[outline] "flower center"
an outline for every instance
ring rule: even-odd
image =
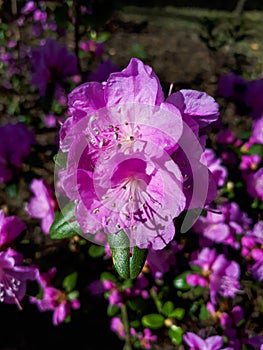
[[[22,310],[22,308],[17,298],[16,294],[18,291],[21,284],[21,281],[20,281],[9,274],[5,272],[2,275],[2,277],[0,283],[0,302],[4,302],[7,296],[13,298],[19,309]]]

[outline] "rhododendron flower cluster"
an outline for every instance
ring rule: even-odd
[[[65,291],[55,288],[52,284],[52,280],[56,273],[56,268],[51,268],[48,272],[44,273],[38,273],[37,278],[39,285],[42,290],[43,294],[42,298],[34,297],[30,297],[30,303],[36,303],[40,311],[53,311],[53,324],[56,326],[63,322],[71,313],[71,309],[80,309],[80,302],[75,295],[72,299]]]
[[[191,90],[183,90],[172,95],[165,101],[159,80],[150,67],[145,65],[139,59],[131,59],[130,63],[123,71],[111,74],[105,83],[92,82],[81,85],[69,94],[69,110],[71,115],[62,126],[60,145],[62,152],[68,152],[66,169],[60,169],[59,174],[60,182],[68,198],[76,203],[75,216],[84,233],[89,234],[102,233],[113,234],[123,229],[128,236],[131,244],[143,248],[162,249],[171,241],[175,233],[173,219],[179,216],[185,208],[199,208],[212,201],[216,195],[215,186],[210,172],[201,161],[205,143],[205,127],[218,118],[218,107],[213,98],[204,93]],[[201,184],[195,185],[195,181],[201,181],[203,186],[200,192]],[[194,143],[196,152],[191,152]]]
[[[249,229],[251,225],[252,221],[247,215],[247,214],[241,211],[237,203],[233,202],[229,202],[218,206],[217,207],[218,212],[214,212],[208,211],[205,216],[200,216],[197,220],[193,227],[194,231],[200,234],[200,243],[202,243],[202,237],[206,237],[208,239],[212,242],[221,243],[232,246],[233,248],[237,249],[241,246],[238,242],[238,235],[245,234]],[[206,244],[208,243],[206,239]]]
[[[223,254],[217,254],[215,249],[204,248],[198,255],[196,259],[192,260],[190,264],[198,266],[201,268],[201,274],[194,273],[187,276],[187,283],[192,286],[198,285],[202,287],[208,286],[210,289],[210,297],[213,304],[216,304],[218,294],[224,297],[229,297],[233,298],[240,290],[240,285],[239,281],[240,273],[240,268],[238,264],[234,261],[228,261]]]
[[[68,78],[78,74],[77,60],[76,56],[72,53],[68,52],[66,47],[59,44],[56,40],[52,39],[48,39],[43,47],[41,46],[32,50],[32,78],[31,83],[38,89],[41,96],[45,96],[47,89],[48,84],[54,83],[57,90],[58,86],[62,86],[66,83]]]

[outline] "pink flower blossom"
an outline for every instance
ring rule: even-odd
[[[52,195],[51,191],[44,182],[43,180],[34,179],[30,186],[31,191],[34,193],[34,197],[31,199],[26,208],[29,214],[30,215],[35,218],[41,219],[41,227],[44,233],[48,235],[50,227],[54,220],[54,216],[55,202]]]
[[[26,227],[24,223],[17,217],[15,216],[11,216],[5,217],[3,210],[0,210],[0,249],[13,243],[13,242],[21,233]]]
[[[84,84],[76,88],[69,96],[69,110],[71,115],[62,126],[60,144],[62,152],[68,152],[67,167],[59,172],[60,181],[68,198],[76,203],[75,216],[82,229],[84,234],[94,234],[102,232],[113,234],[123,229],[129,237],[131,244],[144,248],[161,249],[171,241],[175,233],[173,221],[184,209],[186,203],[182,173],[177,163],[178,156],[172,156],[179,146],[186,145],[187,153],[190,153],[191,135],[200,150],[196,159],[191,159],[194,170],[199,166],[200,174],[208,173],[207,167],[200,163],[200,156],[203,151],[200,141],[204,145],[204,138],[198,134],[200,124],[202,128],[217,118],[218,107],[214,100],[204,93],[199,94],[194,91],[179,93],[185,97],[187,107],[183,111],[183,105],[178,103],[176,98],[165,101],[159,80],[150,67],[145,65],[139,59],[131,59],[127,68],[120,72],[112,73],[106,82],[100,83],[93,82]],[[206,191],[202,189],[204,200],[196,204],[198,208],[207,200]],[[183,125],[182,113],[190,126]],[[209,182],[209,176],[205,176],[203,181]],[[185,137],[181,139],[183,128]],[[195,105],[191,110],[190,104]]]
[[[206,164],[208,168],[211,172],[213,174],[213,178],[216,183],[218,187],[222,187],[225,183],[227,178],[228,173],[227,168],[222,165],[221,163],[221,159],[216,157],[216,156],[215,152],[211,149],[206,149],[202,155],[201,157],[201,161],[205,164]]]
[[[223,254],[217,255],[215,249],[204,248],[198,255],[197,259],[194,260],[190,263],[194,265],[200,266],[202,270],[201,274],[196,274],[198,278],[194,279],[193,273],[186,279],[189,284],[194,286],[199,285],[204,286],[204,278],[206,278],[210,289],[210,296],[212,304],[216,304],[216,297],[218,294],[224,297],[228,297],[232,298],[239,292],[240,288],[239,278],[240,276],[240,268],[238,264],[234,261],[227,261]]]
[[[247,188],[247,190],[251,197],[255,198],[259,198],[262,202],[263,200],[263,168],[260,168],[257,172],[253,173],[250,173],[244,176],[246,182]]]
[[[71,309],[80,309],[80,303],[76,296],[74,299],[69,298],[66,292],[58,289],[52,286],[51,281],[55,275],[57,269],[51,268],[47,273],[42,274],[38,273],[37,279],[40,286],[43,292],[43,297],[40,299],[36,297],[30,297],[30,302],[37,304],[38,308],[41,312],[48,311],[53,311],[53,324],[56,326],[63,322],[71,313]]]
[[[218,350],[222,347],[224,340],[222,336],[212,336],[206,339],[203,339],[191,332],[187,332],[183,337],[184,340],[189,347],[190,345],[190,350]]]
[[[258,119],[254,121],[253,120],[252,133],[251,138],[255,144],[256,143],[263,144],[263,116]]]
[[[4,302],[10,304],[17,304],[18,308],[21,309],[20,301],[23,299],[26,293],[26,280],[35,280],[37,276],[38,271],[36,267],[28,266],[22,266],[23,262],[23,258],[21,254],[10,248],[8,248],[7,251],[0,252],[0,302]]]

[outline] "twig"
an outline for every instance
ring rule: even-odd
[[[238,0],[235,8],[233,11],[233,14],[237,16],[239,16],[242,12],[244,8],[245,4],[247,0]]]
[[[125,345],[123,350],[132,350],[132,346],[130,333],[130,329],[128,317],[127,309],[125,304],[124,303],[121,307],[122,320],[123,322],[125,333]]]

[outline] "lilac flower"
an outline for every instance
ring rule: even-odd
[[[231,73],[220,77],[218,84],[218,94],[226,98],[231,98],[236,101],[242,101],[242,100],[245,95],[247,88],[247,81],[241,77],[233,73]]]
[[[232,131],[228,129],[227,129],[218,133],[217,138],[217,142],[223,144],[233,144],[235,140],[235,137]]]
[[[204,152],[201,157],[201,161],[205,164],[206,164],[208,168],[211,172],[213,174],[213,178],[216,183],[218,187],[221,187],[225,184],[228,174],[227,168],[222,165],[221,163],[221,159],[216,157],[216,156],[215,152],[211,149],[207,148]]]
[[[113,317],[111,320],[111,330],[117,334],[120,338],[124,338],[125,336],[125,331],[124,326],[120,318],[118,317]]]
[[[219,113],[218,109],[218,105],[213,98],[204,92],[201,92],[193,90],[186,90],[184,89],[170,95],[167,101],[175,105],[181,112],[184,117],[190,118],[197,122],[200,129],[217,120]]]
[[[238,250],[239,246],[236,235],[245,233],[250,228],[251,224],[251,220],[245,213],[241,211],[237,203],[233,202],[220,205],[219,204],[217,208],[219,213],[212,212],[208,211],[206,216],[200,216],[197,220],[193,227],[195,232],[200,234],[212,241],[218,243],[229,244],[234,248]]]
[[[20,123],[13,124],[8,123],[0,127],[0,182],[6,182],[12,179],[13,175],[13,171],[22,167],[23,158],[29,155],[31,149],[31,145],[35,143],[35,138],[32,132],[28,130],[24,124]],[[19,144],[19,147],[16,146]],[[14,135],[16,136],[14,139]]]
[[[162,279],[163,275],[169,271],[171,267],[171,266],[175,265],[176,261],[175,254],[181,249],[176,242],[171,242],[171,245],[168,249],[167,247],[161,250],[156,251],[156,250],[149,249],[146,262],[146,265],[149,269],[152,275],[155,279]]]
[[[31,191],[34,193],[34,197],[31,199],[26,208],[29,214],[30,215],[35,218],[41,219],[41,227],[44,233],[48,235],[50,227],[54,220],[54,216],[55,202],[52,195],[51,191],[44,182],[45,181],[41,180],[34,179],[30,186]]]
[[[168,97],[167,101],[176,106],[181,111],[184,123],[182,136],[179,141],[180,147],[173,153],[173,158],[178,165],[183,175],[184,181],[184,185],[183,189],[186,197],[186,209],[191,209],[201,207],[210,203],[215,199],[217,194],[216,185],[211,172],[202,160],[206,137],[204,134],[205,127],[218,119],[218,105],[213,98],[209,96],[205,93],[192,90],[181,90]]]
[[[14,216],[5,217],[3,210],[0,210],[0,249],[4,248],[5,246],[9,246],[21,233],[26,227],[25,225],[18,217]]]
[[[73,133],[79,136],[69,138],[70,146],[67,171],[62,176],[62,183],[69,199],[77,199],[76,217],[84,232],[97,232],[102,229],[109,233],[114,233],[123,228],[128,234],[133,244],[144,247],[151,245],[156,249],[161,249],[171,240],[174,234],[174,227],[172,220],[184,209],[185,199],[182,190],[182,177],[178,167],[169,156],[169,149],[174,146],[180,135],[182,124],[181,116],[178,110],[173,106],[164,102],[160,84],[152,70],[137,59],[133,59],[125,70],[119,73],[112,73],[106,84],[102,85],[98,83],[87,83],[74,90],[69,97],[69,104],[72,115],[71,123],[81,118]],[[82,154],[80,161],[76,164],[78,148],[89,151],[86,155]],[[82,119],[85,114],[95,112],[99,118],[92,117],[88,120]],[[106,115],[100,108],[105,106],[106,100],[108,105],[112,107]],[[75,186],[71,175],[78,178]],[[163,148],[162,144],[166,144],[167,153]],[[162,107],[156,111],[155,104]],[[86,136],[82,131],[86,129]],[[105,158],[106,153],[111,156]],[[176,193],[176,198],[171,194]],[[157,215],[161,208],[162,212]]]
[[[259,118],[262,116],[263,112],[262,92],[263,82],[263,78],[259,79],[248,82],[248,86],[244,99],[245,103],[250,109],[250,116],[254,117],[255,118]]]
[[[96,71],[92,72],[88,75],[88,81],[94,81],[101,82],[106,81],[111,73],[120,71],[121,69],[120,67],[115,65],[110,58],[109,59],[99,64]]]
[[[259,198],[262,202],[263,200],[263,168],[261,168],[256,172],[254,173],[244,174],[244,177],[246,182],[247,190],[251,197],[255,198]]]
[[[251,138],[253,141],[253,143],[256,143],[263,144],[263,116],[258,119],[253,121],[252,132]]]
[[[98,43],[93,40],[89,40],[86,42],[81,42],[79,46],[80,46],[81,49],[89,54],[93,54],[94,56],[98,58],[102,56],[104,49],[104,44],[102,43]]]
[[[38,272],[37,268],[30,266],[22,266],[23,258],[21,254],[10,248],[8,248],[7,251],[0,252],[0,302],[4,302],[10,304],[17,304],[18,308],[21,309],[20,301],[23,299],[26,293],[26,280],[35,280]]]
[[[152,334],[151,330],[149,328],[145,328],[143,331],[143,334],[139,334],[138,337],[138,338],[140,342],[141,347],[145,349],[152,349],[152,343],[157,341],[157,336]]]
[[[68,52],[66,46],[61,46],[58,42],[53,39],[48,39],[44,46],[36,48],[32,50],[32,67],[33,67],[31,83],[38,89],[41,96],[44,96],[46,93],[47,87],[50,83],[62,85],[66,82],[68,78],[78,73],[77,63],[77,59],[75,55]]]
[[[261,160],[260,156],[256,154],[251,154],[253,155],[242,155],[241,159],[240,168],[242,170],[252,170],[252,171],[257,169],[258,165],[259,165]]]
[[[190,263],[194,265],[200,266],[202,270],[201,279],[197,277],[196,281],[193,278],[194,273],[187,277],[187,282],[191,285],[198,285],[201,280],[203,286],[203,282],[205,278],[209,284],[210,292],[210,297],[213,304],[216,304],[216,298],[217,294],[218,294],[224,297],[228,297],[232,298],[239,292],[240,288],[239,278],[240,274],[240,268],[238,264],[234,261],[230,261],[226,260],[223,254],[217,255],[215,249],[204,248],[199,254],[197,258]]]
[[[245,258],[248,265],[248,271],[254,276],[255,280],[262,281],[263,279],[263,253],[262,249],[263,239],[263,221],[258,221],[260,222],[256,223],[252,230],[248,231],[248,233],[244,236],[243,236],[241,240],[242,246],[241,255]]]
[[[183,338],[186,343],[190,348],[190,350],[218,350],[222,347],[224,340],[222,336],[212,336],[204,340],[195,334],[191,332],[187,332],[183,337]]]
[[[41,312],[48,311],[53,311],[53,324],[56,326],[63,322],[71,313],[71,309],[79,309],[80,305],[79,301],[76,296],[73,299],[68,296],[67,293],[56,288],[51,285],[51,281],[56,273],[56,268],[51,268],[47,273],[39,274],[37,275],[38,282],[43,292],[43,297],[40,299],[36,297],[30,297],[30,302],[37,304],[38,308]]]
[[[175,232],[173,218],[177,217],[185,207],[186,201],[182,174],[177,164],[178,154],[171,156],[178,148],[180,142],[181,150],[185,146],[190,154],[189,137],[195,137],[196,146],[199,147],[197,158],[189,161],[187,166],[198,169],[198,174],[208,173],[207,167],[200,162],[200,156],[203,151],[204,139],[199,133],[199,125],[203,127],[218,117],[218,106],[213,99],[202,93],[183,91],[180,95],[184,96],[187,106],[182,113],[190,126],[184,125],[179,108],[183,109],[182,102],[170,95],[168,103],[164,98],[160,83],[150,67],[144,65],[139,59],[131,59],[127,68],[120,72],[110,74],[109,79],[101,84],[94,82],[84,84],[75,89],[69,96],[69,110],[71,114],[61,129],[61,151],[68,152],[67,167],[59,172],[60,180],[68,198],[76,203],[75,215],[84,233],[95,234],[102,231],[111,235],[124,228],[132,244],[144,248],[162,249],[173,237]],[[206,200],[206,190],[202,189],[203,201],[196,206],[202,206]],[[215,199],[215,190],[210,198]],[[209,182],[208,175],[203,181]],[[190,104],[195,105],[191,110]]]
[[[21,10],[21,14],[25,15],[35,10],[36,8],[36,3],[33,1],[28,1]]]

